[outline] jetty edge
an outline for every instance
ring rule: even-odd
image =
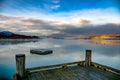
[[[93,62],[91,60],[92,51],[90,50],[86,50],[85,61],[72,62],[68,63],[58,64],[46,66],[35,67],[31,68],[25,68],[25,54],[17,54],[15,58],[16,58],[16,73],[13,75],[12,80],[45,80],[43,79],[48,80],[46,79],[55,80],[62,80],[60,79],[66,80],[70,80],[69,78],[71,78],[71,80],[78,80],[78,79],[83,80],[89,80],[89,78],[94,78],[95,80],[100,79],[104,80],[104,78],[108,80],[120,80],[120,70],[104,65]],[[79,73],[79,77],[78,75]],[[87,76],[89,77],[86,77]]]

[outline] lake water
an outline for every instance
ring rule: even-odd
[[[27,40],[21,41],[23,40],[0,40],[0,80],[4,80],[11,79],[13,74],[15,73],[15,55],[18,54],[25,54],[26,56],[26,68],[33,67],[49,65],[54,64],[64,63],[77,61],[81,61],[85,59],[85,50],[89,49],[92,50],[92,61],[95,62],[106,65],[113,67],[117,69],[120,69],[120,40],[69,40],[51,39],[42,39],[38,41],[34,40],[31,41]],[[42,48],[49,49],[53,50],[53,54],[46,55],[42,55],[30,54],[30,49],[35,49],[37,48]]]

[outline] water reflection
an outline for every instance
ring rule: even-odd
[[[5,45],[14,44],[18,44],[30,42],[36,42],[40,40],[38,39],[0,39],[0,45]]]
[[[117,44],[120,43],[120,41],[113,41],[111,40],[106,41],[106,42],[111,43],[111,41],[115,43],[113,45],[113,43],[109,45],[99,44],[94,44],[94,41],[88,40],[65,40],[47,39],[43,39],[37,42],[23,42],[22,44],[18,43],[17,44],[15,43],[11,44],[10,42],[9,46],[6,42],[5,45],[0,45],[0,77],[5,78],[9,78],[9,80],[14,72],[15,74],[15,55],[18,54],[23,54],[23,52],[26,56],[26,67],[31,67],[42,66],[54,64],[64,63],[68,62],[79,61],[84,60],[85,52],[86,49],[91,49],[93,53],[92,56],[92,61],[107,65],[115,68],[120,69],[120,62],[119,64],[120,58],[120,45]],[[32,48],[44,48],[53,50],[53,54],[46,55],[42,55],[30,54],[30,49],[34,49]],[[3,75],[7,73],[9,74],[5,75]]]
[[[90,43],[96,44],[109,45],[120,45],[120,40],[90,40]]]

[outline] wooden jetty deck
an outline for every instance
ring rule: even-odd
[[[25,55],[16,55],[16,74],[13,75],[13,80],[120,80],[120,70],[115,69],[111,67],[107,66],[92,62],[91,59],[91,50],[86,50],[86,54],[85,61],[81,61],[68,63],[59,64],[47,66],[43,66],[39,67],[29,68],[25,69]]]

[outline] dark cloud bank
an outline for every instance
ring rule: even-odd
[[[6,30],[8,26],[9,28],[8,27],[9,31],[12,27],[17,26],[19,26],[14,28],[16,28],[16,32],[19,32],[21,30],[31,30],[29,31],[34,30],[39,30],[39,31],[40,33],[38,35],[38,36],[41,35],[42,32],[40,32],[42,30],[46,30],[44,31],[50,30],[54,33],[51,34],[54,35],[55,35],[54,32],[56,31],[59,33],[56,33],[56,35],[60,36],[61,35],[65,35],[63,36],[70,35],[88,35],[103,34],[120,34],[120,24],[110,23],[98,25],[89,24],[81,26],[65,25],[58,26],[53,23],[55,22],[48,21],[37,19],[26,19],[17,17],[13,17],[0,15],[0,20],[3,21],[10,20],[10,22],[18,20],[17,21],[23,22],[18,24],[20,25],[17,24],[19,23],[12,23],[3,27],[1,26],[0,26],[0,31]],[[32,25],[26,25],[26,23],[32,23]],[[31,32],[28,34],[34,34],[32,35],[36,34]],[[0,24],[3,25],[1,24],[5,24],[4,25],[8,23],[1,23]],[[49,33],[48,31],[48,34],[49,35],[52,35],[50,34]]]
[[[81,27],[76,27],[78,28],[74,27],[67,28],[61,31],[63,33],[67,33],[75,35],[86,35],[99,34],[120,34],[120,25],[115,25],[117,24],[108,23],[110,24],[98,25],[89,25]]]

